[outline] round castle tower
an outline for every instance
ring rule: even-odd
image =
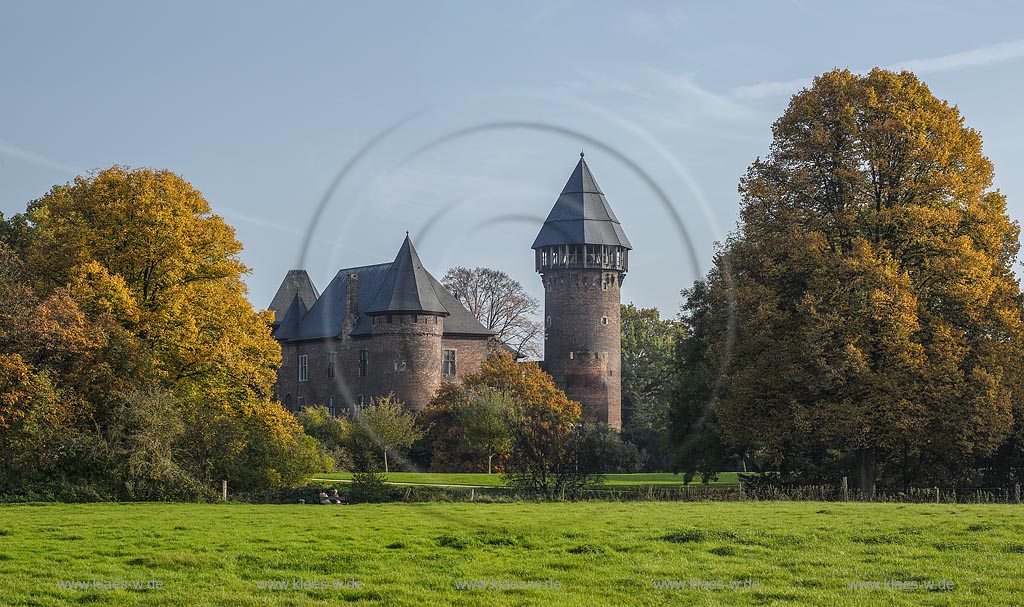
[[[545,318],[544,367],[570,399],[581,402],[585,419],[606,423],[616,429],[621,429],[621,356],[620,287],[628,268],[628,253],[632,247],[587,165],[581,151],[580,160],[547,218],[532,247],[535,251],[536,271],[541,274],[545,290]]]
[[[384,280],[379,293],[367,311],[372,321],[372,336],[369,347],[370,360],[375,360],[377,392],[383,394],[393,391],[410,409],[417,410],[423,409],[442,382],[441,356],[444,319],[450,314],[441,303],[407,233],[404,243]]]

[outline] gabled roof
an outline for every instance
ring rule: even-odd
[[[286,275],[273,298],[269,308],[275,315],[274,325],[279,325],[283,320],[286,312],[291,305],[295,297],[299,297],[305,308],[303,312],[309,309],[319,297],[319,293],[305,270],[289,270]]]
[[[631,245],[622,228],[584,159],[584,154],[581,152],[579,161],[548,216],[532,247],[534,249],[550,245],[565,244],[589,244],[618,246],[631,249]]]
[[[282,315],[285,320],[274,335],[281,341],[300,341],[339,337],[343,331],[347,307],[347,276],[357,275],[358,286],[357,305],[359,313],[350,336],[369,336],[372,331],[372,318],[366,313],[382,291],[394,262],[388,263],[341,269],[301,319],[297,327],[293,328],[289,312]],[[449,314],[444,320],[444,335],[493,336],[495,332],[487,329],[448,291],[432,275],[423,270],[439,303]]]
[[[388,270],[377,296],[366,312],[371,315],[390,312],[425,313],[448,315],[449,311],[442,305],[434,288],[434,279],[424,267],[407,233],[404,241],[394,261]]]

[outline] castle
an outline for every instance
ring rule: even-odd
[[[313,404],[326,405],[333,413],[367,404],[371,398],[392,393],[414,411],[424,408],[443,381],[460,381],[466,374],[476,372],[496,342],[494,332],[487,329],[425,269],[408,234],[393,262],[340,270],[321,295],[304,270],[289,270],[268,308],[274,313],[273,334],[282,347],[282,365],[278,372],[274,395],[292,411]],[[581,402],[586,418],[621,428],[621,382],[620,287],[627,270],[631,246],[582,155],[533,244],[536,271],[541,274],[545,290],[544,368],[570,398]]]

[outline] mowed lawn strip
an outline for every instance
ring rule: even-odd
[[[456,605],[663,605],[696,604],[910,605],[1011,604],[1018,599],[1024,572],[1024,522],[1020,506],[785,502],[709,503],[583,502],[575,503],[431,503],[330,506],[308,505],[152,504],[0,505],[0,605],[75,605],[87,603],[137,605],[312,605],[342,601],[387,605],[451,604]],[[951,580],[956,588],[945,592],[850,589],[850,583],[888,581],[927,583]],[[162,584],[155,590],[60,589],[59,582],[151,582]],[[508,586],[534,581],[558,587],[458,591],[456,584],[473,581]],[[670,581],[748,584],[746,589],[658,589]],[[289,585],[277,591],[258,588],[268,582]],[[338,583],[340,588],[315,588]]]
[[[393,472],[386,475],[388,482],[415,485],[454,486],[504,486],[502,474],[466,473],[435,473]],[[682,475],[670,473],[648,473],[644,474],[612,474],[604,475],[601,487],[620,488],[650,486],[665,487],[680,486],[684,484]],[[314,484],[332,480],[341,481],[351,480],[352,473],[340,472],[338,473],[322,473],[314,475]],[[738,472],[723,472],[710,484],[715,486],[734,485],[738,484]],[[689,485],[693,486],[700,485],[700,476]]]

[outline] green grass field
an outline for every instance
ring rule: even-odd
[[[393,472],[387,475],[388,482],[417,485],[462,486],[504,486],[502,475],[477,473],[461,474]],[[665,473],[651,473],[649,474],[613,474],[605,475],[601,486],[618,488],[648,486],[666,487],[683,485],[683,476],[679,474]],[[315,475],[315,482],[335,480],[351,480],[352,473],[344,472],[338,473],[323,473]],[[734,485],[738,483],[737,472],[722,472],[711,485]],[[700,484],[699,476],[692,484]]]
[[[1024,511],[1013,505],[971,506],[802,502],[638,503],[579,502],[575,503],[430,503],[336,506],[211,504],[0,505],[0,605],[277,605],[310,606],[338,602],[390,605],[763,605],[767,604],[840,605],[1005,605],[1019,603],[1024,580]],[[906,585],[952,581],[952,591],[850,589],[851,582]],[[457,584],[476,581],[499,589],[458,590]],[[151,589],[106,589],[136,582]],[[677,579],[687,588],[663,589]],[[705,589],[689,589],[690,581],[700,580]],[[533,582],[542,587],[509,589]]]

